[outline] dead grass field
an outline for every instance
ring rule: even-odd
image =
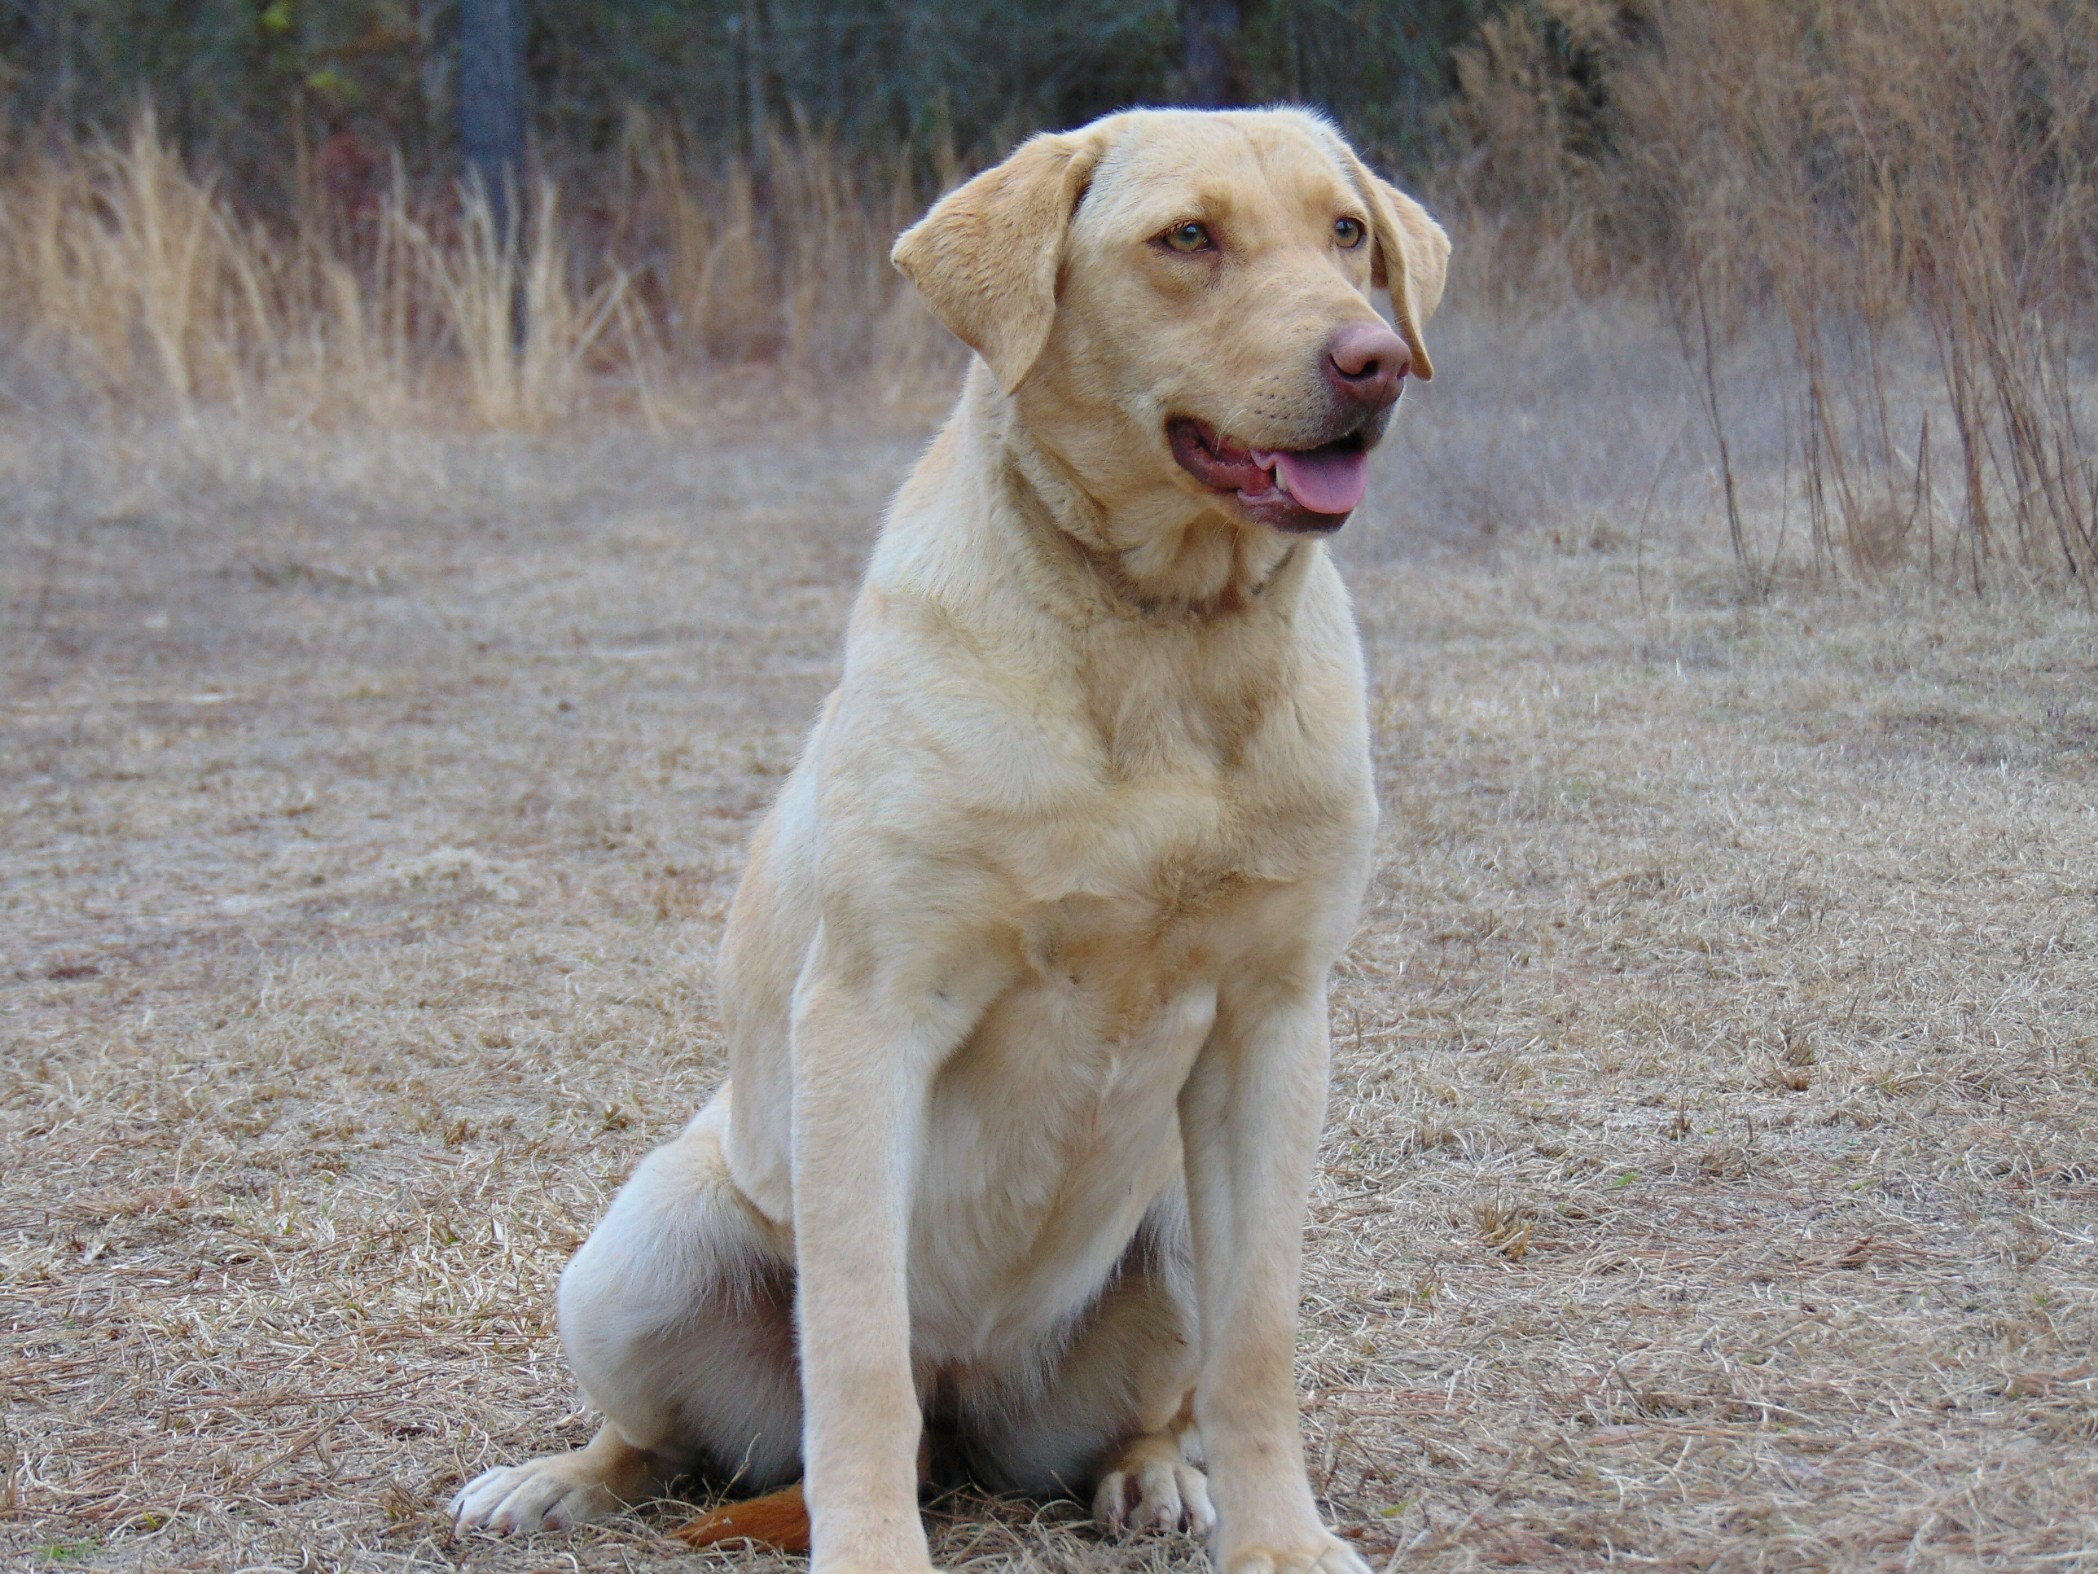
[[[206,418],[111,428],[42,407],[0,420],[0,1153],[0,1559],[14,1567],[621,1569],[722,1564],[661,1539],[675,1509],[523,1544],[448,1540],[443,1500],[478,1468],[587,1436],[550,1322],[552,1280],[633,1161],[676,1128],[721,1074],[709,963],[746,840],[828,682],[861,553],[922,428],[871,432],[849,413],[552,437],[298,434]],[[1372,661],[1385,825],[1373,902],[1335,993],[1336,1095],[1312,1230],[1301,1363],[1315,1483],[1379,1568],[2098,1568],[2098,621],[2063,597],[1956,600],[1918,586],[1735,602],[1716,524],[1637,527],[1589,495],[1579,433],[1509,483],[1581,507],[1489,541],[1495,461],[1474,441],[1428,480],[1434,432],[1484,418],[1436,392],[1344,548]],[[935,1552],[949,1567],[1196,1568],[1185,1540],[1103,1544],[1072,1505],[938,1504]],[[1604,468],[1649,501],[1653,445]]]

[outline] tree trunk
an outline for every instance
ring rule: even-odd
[[[463,163],[470,178],[477,178],[487,198],[500,236],[510,236],[514,201],[520,191],[524,145],[523,0],[460,0],[459,123]]]
[[[770,111],[766,85],[768,73],[765,55],[767,26],[763,0],[743,0],[743,55],[750,168],[762,185],[769,172]]]
[[[1213,108],[1243,104],[1248,85],[1239,46],[1242,17],[1242,0],[1182,0],[1181,6],[1187,102],[1198,107]]]

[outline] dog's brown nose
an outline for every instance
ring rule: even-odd
[[[1327,379],[1342,396],[1379,410],[1390,405],[1399,397],[1403,381],[1410,369],[1410,352],[1402,339],[1383,323],[1354,323],[1341,327],[1328,342],[1325,369]]]

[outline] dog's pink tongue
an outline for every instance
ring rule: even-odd
[[[1349,513],[1360,504],[1366,491],[1367,453],[1359,449],[1323,448],[1298,452],[1281,451],[1273,455],[1275,467],[1291,496],[1304,507],[1318,513],[1336,515]]]

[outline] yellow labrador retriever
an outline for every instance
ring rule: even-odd
[[[1283,108],[1249,112],[1135,111],[1033,141],[943,199],[897,243],[894,258],[938,318],[976,351],[958,407],[893,502],[850,623],[842,678],[756,842],[729,920],[718,982],[732,1077],[678,1138],[647,1156],[560,1280],[559,1325],[569,1361],[606,1424],[585,1449],[483,1474],[454,1500],[458,1526],[531,1531],[604,1514],[690,1469],[768,1485],[804,1477],[817,1574],[904,1574],[930,1566],[917,1501],[927,1437],[938,1434],[983,1485],[1034,1491],[1090,1486],[1103,1523],[1203,1531],[1228,1574],[1364,1569],[1322,1522],[1305,1474],[1293,1369],[1302,1228],[1328,1080],[1327,973],[1356,925],[1375,823],[1358,635],[1324,539],[1346,521],[1405,379],[1431,375],[1419,328],[1440,299],[1449,242],[1420,206],[1370,173],[1323,119]],[[1389,290],[1395,333],[1371,306],[1373,286]]]

